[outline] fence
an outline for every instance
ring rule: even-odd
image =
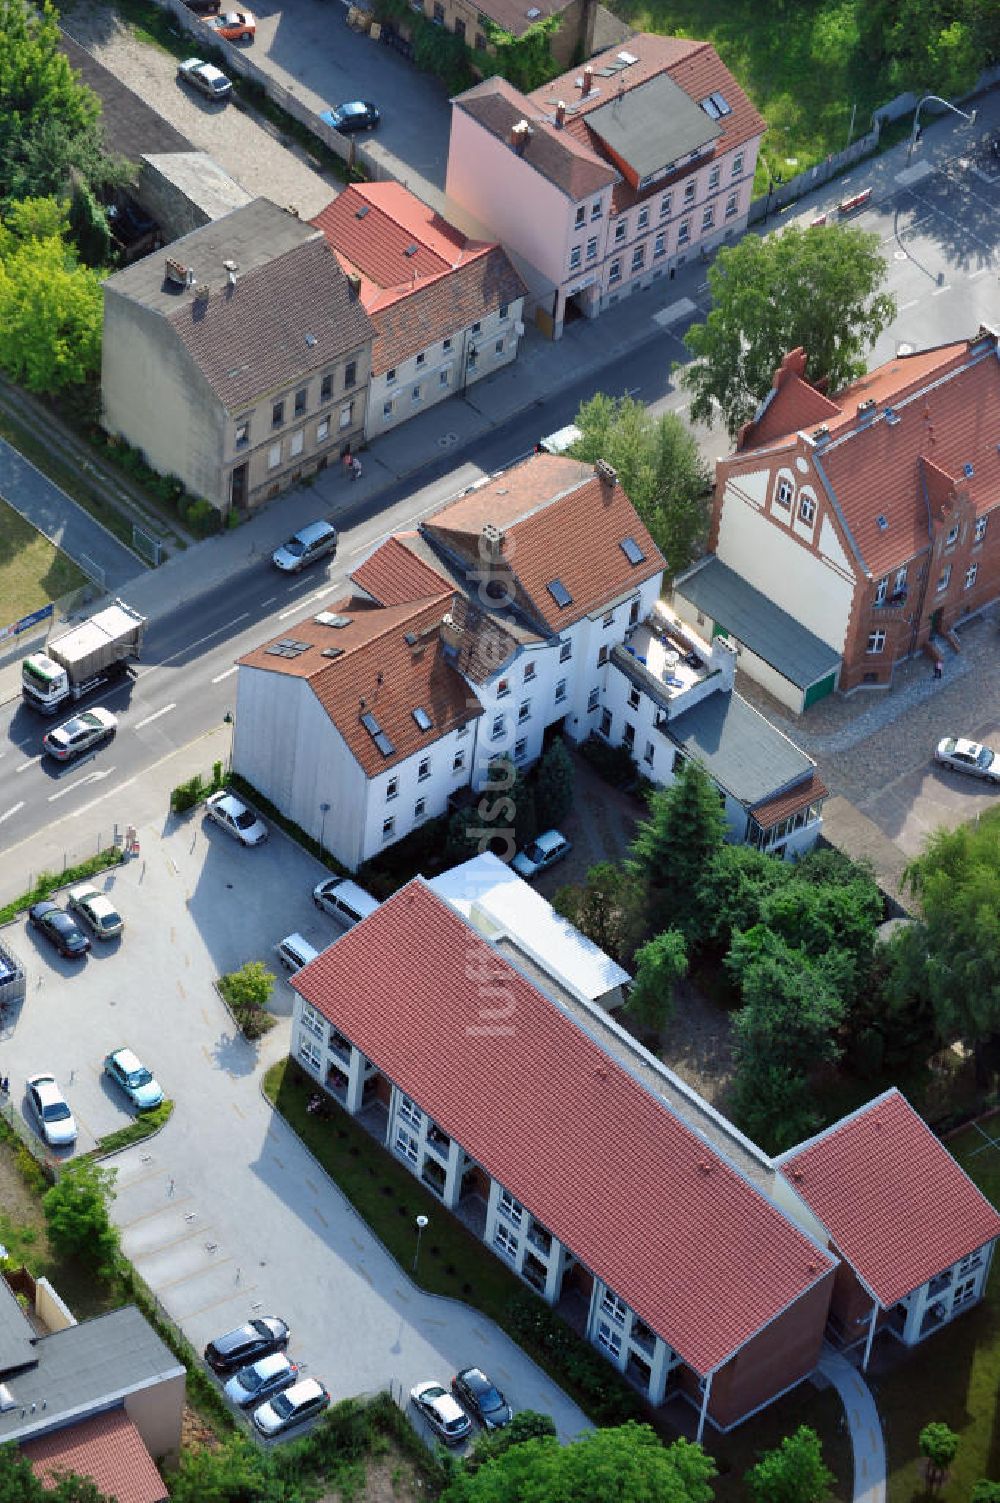
[[[762,223],[773,212],[779,212],[793,202],[825,184],[865,156],[873,154],[877,149],[881,133],[881,121],[876,119],[872,130],[840,152],[829,155],[826,159],[785,182],[771,184],[766,195],[752,202],[748,217],[748,224]]]

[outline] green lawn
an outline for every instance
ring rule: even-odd
[[[86,578],[73,562],[25,521],[4,502],[0,501],[0,627],[9,625],[34,610],[86,584]]]
[[[853,139],[867,131],[873,111],[894,92],[858,53],[853,0],[760,4],[753,0],[614,0],[613,10],[637,29],[709,40],[769,123],[763,149],[772,170],[786,179],[847,145],[853,107],[857,105]]]

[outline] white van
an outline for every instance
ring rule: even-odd
[[[296,932],[285,937],[275,948],[278,959],[291,975],[297,972],[317,957],[319,953],[302,935]]]
[[[558,455],[564,454],[578,441],[584,436],[576,424],[570,424],[540,439],[536,447],[536,452],[543,452]]]
[[[313,899],[317,907],[339,920],[347,928],[352,927],[373,912],[381,905],[360,886],[349,880],[333,877],[320,882],[313,890]]]

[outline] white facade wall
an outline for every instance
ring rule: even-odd
[[[724,495],[715,554],[767,597],[838,652],[843,652],[856,583],[854,572],[832,527],[828,527],[819,504],[812,528],[805,528],[797,516],[803,494],[801,478],[783,469],[772,480],[769,470],[728,479]],[[772,504],[768,515],[764,512],[782,478],[795,482],[788,525],[776,526],[777,508]],[[824,551],[817,553],[796,541],[795,533]]]
[[[354,871],[361,862],[368,779],[306,680],[243,665],[239,670],[233,744],[233,768],[292,820]],[[325,802],[331,805],[325,815],[320,806]]]
[[[654,1406],[663,1401],[668,1373],[679,1361],[672,1349],[658,1336],[602,1281],[595,1279],[595,1287],[592,1299],[588,1338],[622,1372],[629,1370],[637,1380],[636,1359],[650,1372],[644,1388]]]
[[[368,440],[387,431],[450,396],[460,394],[477,381],[516,359],[525,299],[519,298],[507,305],[502,317],[498,309],[486,314],[479,322],[429,346],[423,351],[402,362],[392,371],[372,376],[368,400],[365,436]]]
[[[429,738],[427,746],[412,756],[393,765],[369,780],[362,796],[364,803],[359,864],[402,838],[428,819],[444,814],[452,794],[471,781],[478,722],[474,718],[475,701],[471,693],[472,709],[465,725],[433,740]],[[386,829],[387,821],[392,821],[392,829]]]

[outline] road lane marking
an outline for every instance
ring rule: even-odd
[[[172,662],[177,658],[223,633],[243,620],[249,619],[250,612],[245,612],[199,639],[185,645],[159,663],[150,666],[137,674],[135,679],[139,682]]]
[[[902,313],[918,305],[920,299],[913,299],[900,305],[898,309],[898,313]]]
[[[41,762],[43,753],[22,764],[15,769],[15,773],[19,773],[31,767],[35,766]]]
[[[339,586],[330,583],[324,588],[296,602],[294,606],[278,614],[279,621],[302,610],[304,606],[324,598]]]
[[[24,807],[24,801],[21,801],[4,812],[0,817],[0,823],[2,823],[6,820],[11,817]]]
[[[76,819],[87,813],[109,797],[116,796],[123,790],[131,786],[138,780],[134,777],[120,784],[114,788],[72,811],[69,817]]]
[[[176,703],[172,702],[149,715],[133,727],[136,730],[141,729],[155,721],[162,716],[176,708]]]
[[[218,684],[238,671],[238,665],[234,665],[211,679],[211,684]]]
[[[265,606],[276,602],[279,598],[276,594],[275,596],[269,597],[262,601],[261,604]]]
[[[951,284],[945,284],[932,291],[931,296],[935,297],[951,290]]]
[[[63,797],[81,787],[97,781],[102,781],[113,774],[116,768],[112,767],[105,770],[96,770],[58,790],[48,797],[48,801],[51,802]]]

